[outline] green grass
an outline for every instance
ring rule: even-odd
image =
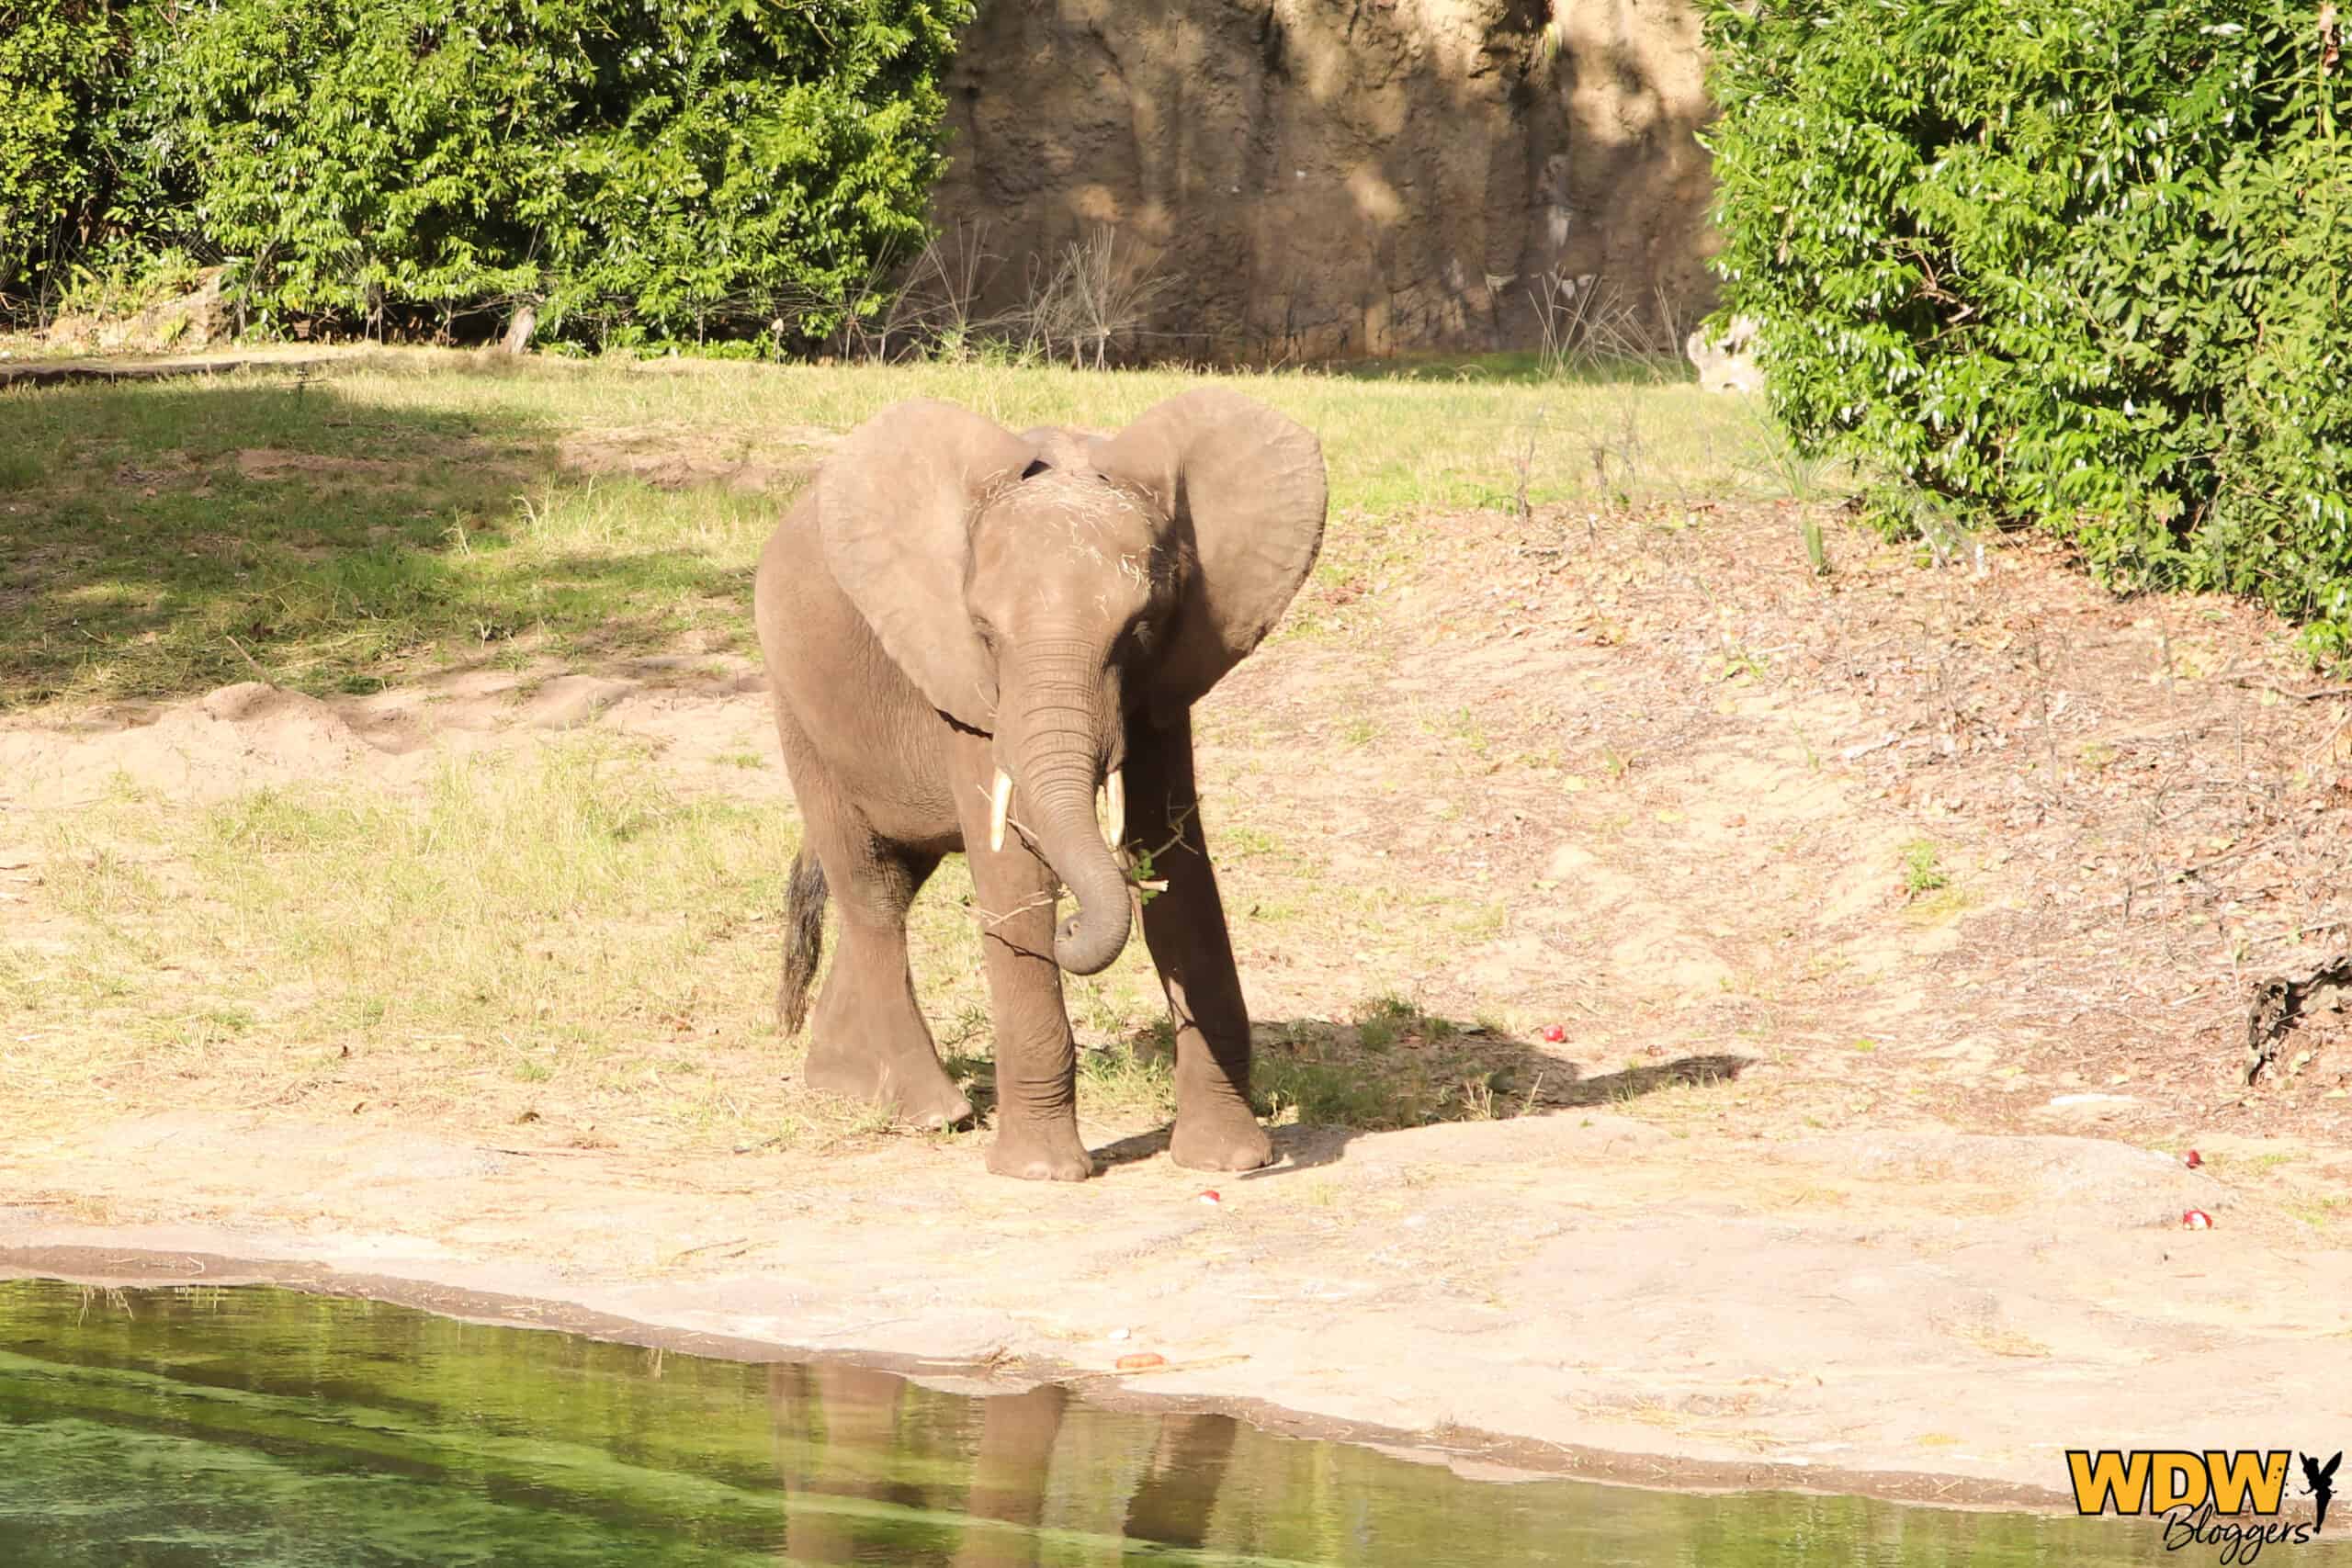
[[[1114,427],[1202,378],[1170,372],[1099,373],[957,366],[839,368],[552,363],[496,370],[460,356],[389,353],[354,360],[321,380],[258,370],[225,378],[0,391],[0,610],[13,626],[0,651],[0,709],[65,698],[170,698],[254,677],[320,694],[362,691],[421,670],[493,658],[514,646],[573,660],[671,644],[691,631],[713,649],[747,649],[749,574],[759,546],[824,438],[906,397],[946,397],[1016,428],[1045,421]],[[1285,374],[1226,378],[1317,431],[1331,471],[1332,521],[1317,578],[1330,586],[1362,582],[1410,563],[1429,547],[1429,509],[1507,504],[1529,431],[1539,432],[1528,491],[1535,504],[1590,497],[1597,448],[1611,448],[1607,490],[1636,499],[1758,493],[1764,436],[1752,415],[1688,386]],[[667,490],[581,462],[600,443],[763,461],[786,477],[778,491],[743,494],[714,482]],[[1293,631],[1311,634],[1314,612],[1303,604]]]
[[[2339,1195],[2324,1195],[2315,1197],[2281,1200],[2281,1211],[2309,1228],[2324,1231],[2331,1229],[2345,1219],[2346,1207],[2352,1206],[2352,1200]]]
[[[1290,1025],[1256,1052],[1253,1086],[1260,1111],[1275,1122],[1380,1130],[1419,1126],[1451,1121],[1503,1119],[1532,1109],[1549,1074],[1560,1089],[1574,1076],[1495,1024],[1466,1025],[1429,1012],[1410,998],[1387,994],[1369,999],[1357,1008],[1352,1025]]]
[[[1548,355],[1537,348],[1467,354],[1421,353],[1340,364],[1329,368],[1331,375],[1358,380],[1533,386],[1675,385],[1696,382],[1696,369],[1682,356],[1592,353]]]
[[[1922,839],[1914,840],[1905,845],[1902,852],[1902,875],[1906,895],[1914,898],[1949,887],[1951,880],[1949,873],[1941,866],[1939,849],[1932,841]]]

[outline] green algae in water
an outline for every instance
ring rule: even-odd
[[[2106,1522],[1950,1512],[1795,1495],[1683,1495],[1558,1482],[1487,1484],[1362,1448],[1276,1438],[1220,1416],[1113,1414],[1055,1388],[976,1400],[925,1390],[887,1373],[842,1366],[751,1365],[448,1319],[375,1303],[254,1288],[92,1292],[50,1281],[0,1282],[0,1563],[9,1568],[538,1568],[542,1565],[936,1564],[943,1568],[1070,1568],[1132,1563],[1411,1565],[1456,1564],[2143,1564],[2166,1557],[2148,1529]]]

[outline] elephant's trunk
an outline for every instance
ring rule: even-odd
[[[1105,779],[1109,705],[1097,658],[1090,653],[1072,668],[1036,671],[1026,686],[1017,773],[1027,826],[1041,854],[1075,897],[1079,908],[1056,930],[1055,960],[1071,974],[1091,975],[1108,967],[1118,956],[1130,935],[1132,910],[1126,878],[1097,823],[1096,795]]]

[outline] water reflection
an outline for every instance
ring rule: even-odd
[[[1240,1426],[1229,1417],[1192,1413],[1128,1423],[1129,1436],[1149,1433],[1149,1446],[1117,1455],[1101,1438],[1065,1444],[1071,1395],[1054,1384],[971,1402],[978,1421],[944,1422],[932,1396],[890,1374],[844,1366],[786,1366],[770,1371],[770,1392],[786,1495],[786,1556],[796,1562],[828,1563],[880,1561],[955,1568],[1039,1568],[1046,1540],[1047,1500],[1058,1478],[1065,1493],[1092,1492],[1097,1514],[1102,1502],[1125,1503],[1115,1519],[1091,1518],[1079,1530],[1157,1547],[1204,1548]],[[960,1518],[957,1539],[929,1541],[904,1527],[911,1517],[935,1517],[949,1512]],[[825,1505],[846,1498],[888,1506],[888,1514],[850,1515]],[[944,1497],[921,1484],[920,1476],[963,1477],[969,1480]],[[880,1559],[866,1549],[887,1544],[892,1555]]]
[[[973,1400],[846,1366],[756,1366],[465,1323],[374,1303],[258,1290],[159,1291],[110,1301],[52,1283],[0,1283],[0,1568],[765,1568],[882,1564],[945,1568],[1115,1568],[1145,1562],[1392,1565],[1547,1563],[1708,1568],[2144,1563],[2165,1556],[2149,1532],[2115,1524],[1908,1509],[1836,1496],[1680,1496],[1552,1481],[1498,1487],[1356,1447],[1283,1438],[1221,1416],[1106,1412],[1057,1387]],[[2301,1547],[2299,1564],[2345,1561],[2325,1548]]]

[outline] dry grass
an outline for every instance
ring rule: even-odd
[[[128,786],[104,806],[45,814],[33,868],[46,940],[0,945],[0,979],[16,1008],[16,1034],[0,1055],[0,1100],[74,1113],[94,1101],[404,1116],[478,1128],[535,1123],[582,1142],[627,1124],[631,1141],[807,1144],[881,1132],[865,1109],[802,1091],[790,1082],[801,1046],[778,1039],[768,1009],[781,939],[784,877],[797,841],[789,814],[765,806],[680,795],[647,749],[591,732],[518,757],[450,761],[418,793],[345,785],[261,789],[198,808]],[[1543,1075],[1510,1066],[1526,1054],[1491,1025],[1459,1025],[1385,997],[1345,1021],[1288,1021],[1267,1029],[1260,1093],[1271,1118],[1374,1128],[1508,1115],[1531,1104]],[[1139,941],[1103,976],[1067,980],[1089,1119],[1118,1132],[1161,1121],[1173,1111],[1166,1009]],[[989,1027],[968,874],[956,858],[927,886],[911,920],[911,957],[944,1058],[988,1100]],[[1283,869],[1241,853],[1229,883],[1250,900]],[[1315,941],[1362,939],[1363,931],[1324,924]],[[1322,892],[1311,871],[1294,896]]]
[[[43,980],[22,993],[21,1032],[0,1073],[70,1101],[95,1096],[351,1111],[361,1104],[491,1123],[537,1116],[583,1125],[623,1112],[726,1136],[770,1123],[779,1108],[743,1101],[736,1090],[761,1077],[746,1058],[778,1055],[749,1027],[774,974],[773,918],[792,846],[791,824],[778,813],[671,795],[642,755],[594,738],[554,747],[535,761],[451,764],[418,799],[340,788],[259,790],[198,810],[139,794],[49,822],[40,868],[44,903],[65,919],[62,952],[14,953],[15,968]]]
[[[2000,1325],[1973,1324],[1952,1329],[1954,1337],[1992,1355],[2015,1359],[2047,1359],[2053,1353],[2049,1346],[2015,1329]]]

